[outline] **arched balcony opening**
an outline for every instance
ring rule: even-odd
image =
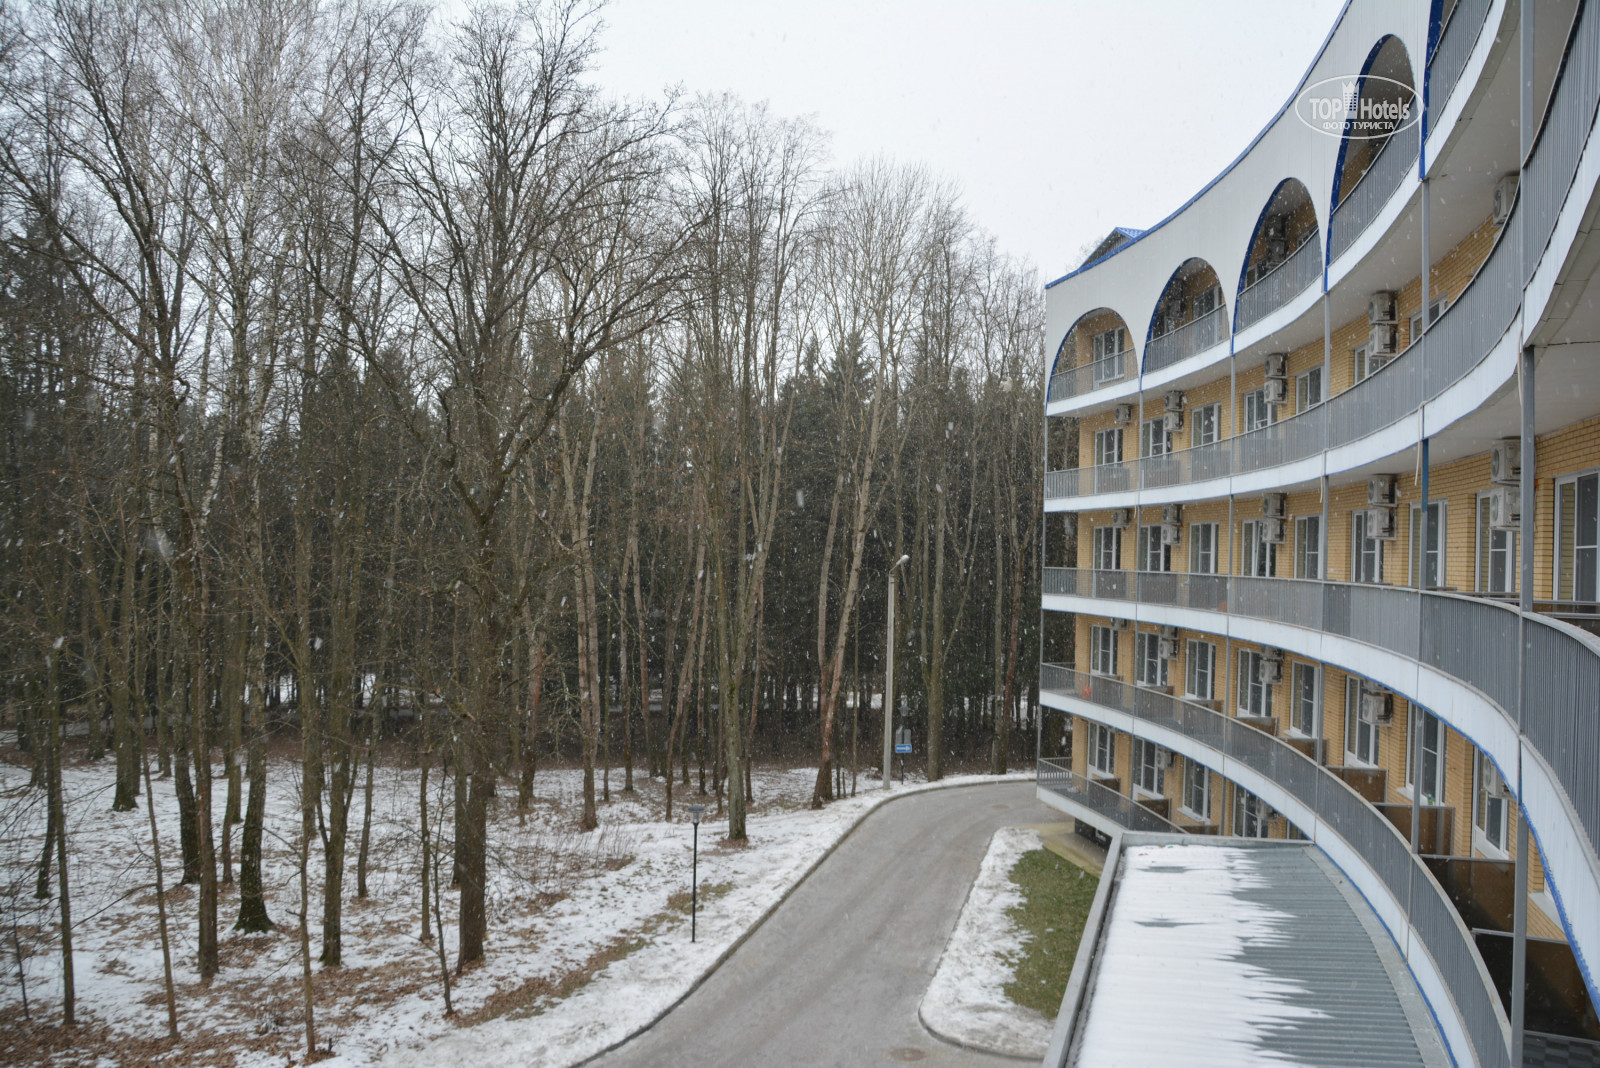
[[[1248,327],[1291,300],[1320,279],[1322,260],[1317,220],[1313,201],[1305,185],[1297,179],[1289,178],[1280,183],[1262,211],[1246,258],[1235,308],[1235,332]]]
[[[1210,264],[1199,258],[1190,258],[1173,273],[1163,292],[1152,317],[1142,369],[1147,373],[1169,366],[1221,343],[1230,336],[1225,302],[1217,274]]]
[[[1049,384],[1048,401],[1060,401],[1126,379],[1136,373],[1135,356],[1131,348],[1131,336],[1124,320],[1118,313],[1108,308],[1099,308],[1082,315],[1068,331],[1056,355]]]
[[[1332,195],[1333,208],[1329,242],[1329,263],[1347,250],[1376,217],[1409,172],[1416,168],[1421,125],[1411,61],[1402,42],[1395,36],[1387,36],[1371,49],[1359,79],[1351,84],[1350,126],[1341,142]]]

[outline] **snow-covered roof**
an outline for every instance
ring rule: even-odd
[[[1099,1068],[1164,1064],[1225,1068],[1250,1064],[1438,1067],[1450,1063],[1421,993],[1391,939],[1365,902],[1315,847],[1301,842],[1223,843],[1198,839],[1150,844],[1124,843],[1066,1063]]]

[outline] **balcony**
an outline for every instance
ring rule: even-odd
[[[1433,116],[1441,112],[1449,100],[1478,40],[1491,6],[1491,0],[1457,0],[1426,67],[1428,120],[1431,128]]]
[[[1347,251],[1375,219],[1399,187],[1407,174],[1415,171],[1418,160],[1420,119],[1392,134],[1357,182],[1334,210],[1330,226],[1329,255],[1328,262],[1332,263]]]
[[[1041,696],[1056,708],[1089,717],[1184,753],[1263,798],[1327,852],[1366,896],[1401,944],[1461,1063],[1501,1066],[1509,1063],[1509,1025],[1489,974],[1478,955],[1473,938],[1421,855],[1413,854],[1398,829],[1338,776],[1279,739],[1211,709],[1113,679],[1085,674],[1060,665],[1043,664],[1040,676]],[[1454,1006],[1455,1028],[1444,1016]],[[1041,761],[1041,786],[1047,773]]]
[[[1229,334],[1225,307],[1220,305],[1216,308],[1160,336],[1151,338],[1146,347],[1143,368],[1146,374],[1165,368],[1212,348],[1228,339]]]
[[[1051,792],[1077,814],[1089,817],[1087,821],[1101,829],[1109,825],[1123,830],[1170,833],[1184,830],[1146,805],[1135,801],[1117,790],[1073,771],[1063,760],[1038,759],[1036,788]]]
[[[1240,293],[1237,299],[1235,331],[1239,332],[1256,323],[1306,290],[1321,279],[1322,259],[1319,232],[1313,229],[1303,242],[1280,264]]]
[[[1059,371],[1051,377],[1047,402],[1054,402],[1069,399],[1111,383],[1124,380],[1135,355],[1130,348],[1082,365]]]

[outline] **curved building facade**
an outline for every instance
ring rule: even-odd
[[[1600,140],[1592,136],[1600,97],[1600,1],[1350,0],[1291,99],[1224,173],[1154,228],[1115,231],[1083,267],[1048,285],[1045,629],[1059,636],[1041,671],[1041,703],[1063,714],[1046,729],[1062,750],[1040,773],[1093,783],[1192,832],[1311,839],[1374,906],[1414,974],[1458,1064],[1600,1063],[1600,481]]]

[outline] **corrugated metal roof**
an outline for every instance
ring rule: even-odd
[[[1446,1065],[1450,1062],[1413,978],[1370,908],[1313,846],[1287,843],[1249,844],[1197,841],[1125,845],[1067,1063],[1095,1068],[1166,1063],[1229,1066],[1261,1063],[1369,1068]]]

